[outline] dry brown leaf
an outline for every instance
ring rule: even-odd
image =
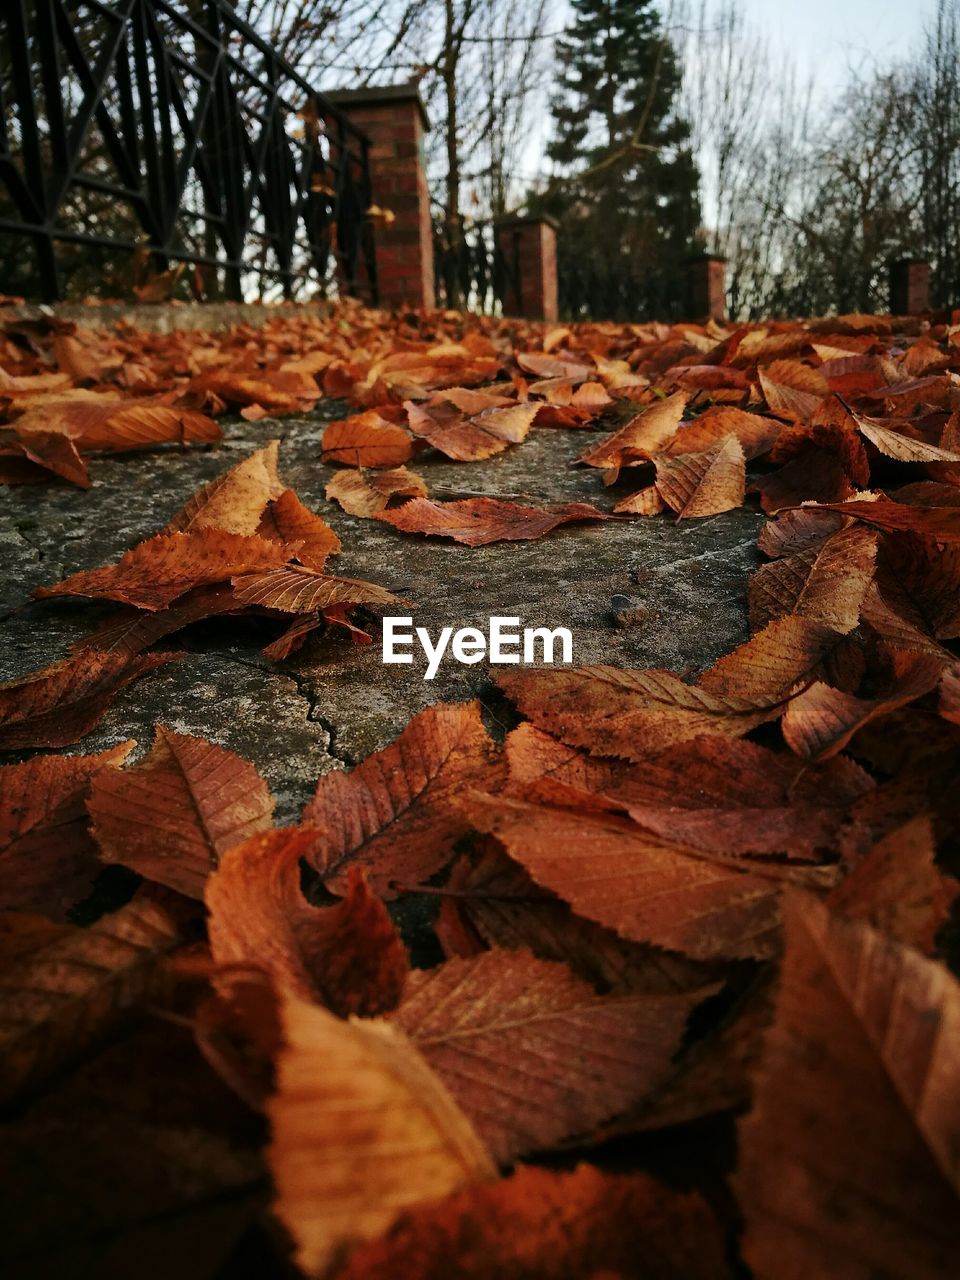
[[[960,635],[960,547],[953,545],[940,546],[932,540],[905,533],[889,533],[883,536],[877,571],[877,589],[885,605],[894,611],[912,628],[929,639],[953,639]]]
[[[824,512],[815,507],[805,507],[782,512],[765,523],[758,538],[758,549],[772,559],[801,553],[818,547],[830,536],[845,527],[844,518],[832,512]]]
[[[718,978],[715,968],[652,946],[629,942],[612,931],[574,914],[566,903],[534,883],[521,866],[506,855],[495,840],[487,840],[475,861],[461,859],[447,883],[435,927],[446,955],[468,958],[486,949],[529,950],[542,959],[560,961],[602,993],[626,994],[633,993],[665,994],[691,991]]]
[[[280,496],[284,489],[278,474],[279,441],[274,440],[204,486],[175,514],[162,531],[167,534],[205,529],[217,529],[230,533],[250,535],[257,531],[264,509],[269,501]]]
[[[868,440],[883,454],[898,461],[908,463],[960,463],[960,453],[936,446],[885,425],[885,421],[854,414],[857,426],[863,436]]]
[[[540,378],[560,378],[577,383],[585,381],[593,371],[589,365],[573,360],[565,360],[558,357],[537,352],[519,352],[514,356],[520,368]]]
[[[117,601],[151,611],[161,610],[188,592],[198,587],[224,582],[237,575],[279,568],[297,551],[258,535],[243,536],[207,527],[189,532],[158,535],[125,552],[116,564],[76,573],[53,586],[36,588],[33,594],[39,598],[74,595]]]
[[[830,391],[829,385],[821,372],[797,360],[776,360],[771,364],[758,370],[759,383],[772,413],[796,422],[805,422],[819,406],[821,401]]]
[[[649,459],[666,447],[676,436],[689,396],[684,392],[677,392],[667,398],[656,402],[636,415],[629,423],[609,437],[585,451],[577,460],[588,465],[604,468],[619,467],[628,455]]]
[[[377,518],[404,532],[451,538],[460,543],[475,547],[499,541],[525,541],[539,538],[565,523],[602,520],[609,518],[590,504],[573,502],[542,508],[528,507],[492,498],[483,497],[447,502],[438,502],[424,498],[415,498],[396,509],[382,512]]]
[[[92,832],[104,861],[121,863],[153,881],[191,897],[202,899],[207,878],[228,849],[270,826],[274,803],[267,786],[253,766],[227,749],[189,735],[178,734],[158,724],[154,745],[141,763],[124,770],[100,771],[92,781],[88,807],[92,820]]]
[[[936,687],[943,669],[942,661],[927,653],[909,653],[895,654],[896,666],[892,687],[887,693],[870,699],[860,698],[819,681],[815,682],[788,703],[782,722],[783,735],[787,743],[797,755],[807,760],[824,760],[843,750],[857,731],[869,722],[891,713],[928,693]]]
[[[791,613],[801,615],[843,634],[853,631],[859,623],[862,603],[875,571],[878,535],[857,525],[840,531],[819,542],[808,543],[799,550],[765,565],[752,575],[749,584],[750,628],[756,632],[773,620]]]
[[[478,388],[450,387],[438,392],[435,399],[448,402],[456,407],[464,414],[474,415],[492,408],[504,408],[518,403],[512,396],[505,395],[493,388]]]
[[[704,451],[729,434],[734,434],[740,443],[747,461],[760,457],[772,448],[783,428],[782,423],[764,415],[748,412],[733,406],[716,405],[710,407],[690,422],[683,425],[672,439],[664,445],[663,451],[671,455]]]
[[[52,431],[33,431],[18,441],[19,447],[27,461],[81,488],[88,489],[91,484],[86,464],[80,455],[75,443],[63,435]]]
[[[648,831],[713,855],[776,854],[795,859],[819,860],[825,851],[840,849],[848,808],[873,789],[871,778],[850,760],[840,760],[816,769],[753,743],[715,735],[681,743],[641,767],[622,767],[608,778],[585,778],[582,789],[614,801]]]
[[[353,579],[326,575],[298,565],[285,565],[267,572],[244,574],[233,578],[235,604],[239,606],[257,606],[287,613],[306,614],[340,605],[366,604],[385,605],[400,602],[398,597],[375,584]]]
[[[804,617],[792,615],[770,623],[748,641],[714,663],[700,678],[699,685],[706,692],[720,697],[762,700],[786,699],[801,685],[811,681],[822,664],[844,639],[831,628]]]
[[[719,695],[686,683],[670,672],[640,671],[604,666],[552,670],[545,668],[494,672],[495,681],[527,717],[546,732],[599,755],[617,756],[632,760],[645,760],[684,740],[710,732],[740,736],[781,713],[782,703],[780,696],[757,700]]]
[[[614,514],[634,514],[642,516],[651,516],[659,514],[668,509],[655,485],[649,485],[630,496],[617,502],[613,509]]]
[[[671,1192],[646,1175],[615,1176],[583,1164],[572,1172],[558,1172],[532,1167],[519,1168],[509,1179],[459,1192],[441,1202],[406,1212],[382,1238],[357,1248],[336,1280],[468,1280],[490,1280],[491,1276],[555,1280],[608,1280],[635,1275],[640,1258],[644,1276],[661,1280],[723,1280],[728,1275],[721,1235],[707,1208],[697,1195]]]
[[[532,1151],[548,1149],[635,1105],[666,1076],[690,1012],[708,993],[601,996],[561,964],[542,960],[525,951],[493,951],[412,973],[403,1003],[389,1021],[403,1030],[465,1111],[498,1164],[507,1164]]]
[[[301,890],[300,862],[310,854],[319,834],[309,828],[290,828],[258,834],[228,851],[206,884],[205,899],[209,913],[208,930],[213,959],[220,965],[258,966],[266,970],[279,984],[306,1000],[324,1005],[340,1016],[373,1016],[391,1011],[400,1001],[408,971],[407,953],[382,903],[368,889],[362,870],[352,867],[344,900],[332,907],[312,907]]]
[[[128,400],[115,402],[112,411],[103,414],[98,421],[91,421],[70,433],[79,449],[85,452],[120,452],[147,448],[164,443],[217,443],[222,437],[222,432],[214,420],[202,413],[176,406],[152,403],[142,404]],[[23,429],[27,414],[17,422],[18,429]]]
[[[474,793],[463,805],[475,828],[496,837],[537,883],[560,896],[579,915],[610,928],[630,940],[658,945],[697,959],[770,957],[777,947],[780,887],[784,880],[830,887],[835,877],[829,868],[790,868],[738,858],[711,857],[653,835],[632,822],[607,812],[569,809]]]
[[[882,530],[907,532],[949,543],[960,541],[960,506],[919,506],[882,499],[876,500],[854,500],[832,503],[821,503],[809,509],[817,511],[830,511],[853,518]]]
[[[88,893],[100,868],[96,855],[96,846],[88,832],[88,817],[84,803],[90,779],[100,769],[119,767],[136,743],[130,741],[94,756],[39,756],[23,763],[0,767],[0,910],[38,911],[51,918],[63,919],[67,910]]]
[[[263,513],[257,532],[261,537],[287,545],[295,544],[297,558],[306,566],[318,571],[322,570],[327,559],[341,551],[340,541],[335,533],[321,518],[304,506],[293,490],[285,490],[279,497],[270,501]]]
[[[276,1192],[275,1211],[295,1242],[297,1263],[309,1275],[323,1274],[349,1245],[381,1236],[405,1209],[497,1176],[492,1160],[463,1113],[401,1032],[379,1021],[345,1023],[327,1011],[288,994],[282,998],[281,1015],[284,1047],[279,1057],[277,1092],[269,1103],[272,1137],[269,1156]]]
[[[0,750],[16,750],[40,747],[60,747],[76,742],[94,727],[118,693],[129,683],[152,670],[183,657],[182,653],[154,653],[136,657],[120,650],[101,652],[84,650],[42,669],[0,685]]]
[[[331,423],[324,430],[322,440],[322,461],[356,467],[389,468],[400,466],[413,456],[414,442],[406,430],[384,418],[374,409],[351,418]]]
[[[80,1055],[132,1008],[160,990],[163,978],[159,962],[184,939],[184,913],[175,905],[141,891],[130,903],[85,929],[70,925],[53,925],[36,917],[7,912],[0,920],[0,954],[5,959],[0,987],[0,1100],[7,1102],[25,1090],[37,1086],[71,1059]]]
[[[945,878],[935,866],[936,848],[932,823],[929,817],[917,817],[886,835],[854,865],[853,869],[830,894],[826,903],[832,910],[851,919],[862,919],[892,939],[928,954],[934,953],[936,936],[949,915],[960,889],[956,881]]]
[[[746,480],[744,452],[736,436],[728,434],[702,453],[690,453],[677,456],[661,455],[656,458],[656,487],[662,499],[681,518],[703,517],[720,513],[740,506],[744,500]]]
[[[421,407],[410,401],[405,404],[410,430],[446,456],[456,461],[475,461],[501,453],[509,444],[523,441],[540,409],[536,403],[515,403],[500,407],[491,407],[466,417],[460,409],[448,402],[448,398],[445,392],[435,403]]]
[[[392,895],[395,881],[410,885],[425,881],[449,860],[456,842],[469,828],[458,806],[458,798],[471,788],[492,786],[502,774],[492,743],[481,722],[479,702],[430,706],[414,717],[394,744],[372,755],[348,773],[330,771],[319,780],[315,794],[304,810],[303,821],[323,834],[310,859],[329,887],[343,894],[350,866],[364,867],[373,890],[382,896]]]
[[[420,476],[402,466],[386,471],[366,473],[362,471],[343,470],[336,473],[325,487],[325,495],[328,500],[335,501],[348,513],[364,517],[371,517],[386,509],[392,497],[426,497],[427,485]]]
[[[812,1276],[909,1276],[918,1280],[939,1280],[955,1271],[960,1252],[957,1228],[957,1057],[960,1040],[960,989],[945,968],[888,939],[861,922],[847,923],[815,901],[797,896],[785,908],[787,944],[774,1024],[767,1036],[753,1110],[740,1127],[740,1166],[734,1180],[747,1225],[743,1252],[757,1280],[807,1280]],[[771,1177],[787,1150],[790,1154],[789,1176]]]

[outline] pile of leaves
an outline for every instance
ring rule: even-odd
[[[38,753],[79,741],[123,685],[178,655],[154,646],[197,619],[255,611],[278,621],[267,655],[281,662],[314,630],[337,628],[369,641],[370,610],[397,602],[389,586],[329,574],[339,539],[282,481],[274,441],[205,487],[155,535],[109,564],[36,592],[113,602],[118,608],[62,661],[0,687],[0,748],[29,754],[0,770],[2,1096],[12,1115],[3,1161],[29,1206],[4,1222],[7,1253],[39,1274],[62,1274],[81,1259],[93,1274],[221,1275],[281,1273],[287,1251],[303,1275],[350,1277],[948,1277],[960,1267],[960,989],[952,974],[960,727],[960,325],[852,316],[801,324],[541,327],[448,314],[391,318],[351,309],[325,316],[280,316],[263,331],[156,338],[10,322],[6,338],[4,479],[86,481],[85,452],[213,440],[212,413],[297,414],[324,395],[350,400],[353,411],[324,430],[327,497],[355,515],[468,544],[542,537],[573,520],[698,518],[757,501],[768,517],[758,540],[765,562],[748,583],[751,638],[698,675],[604,667],[494,670],[484,702],[432,706],[413,718],[395,743],[349,770],[323,776],[297,827],[275,828],[272,796],[254,764],[215,744],[159,726],[149,753],[131,763],[132,742],[97,755]],[[407,464],[429,449],[466,463],[521,445],[532,430],[592,431],[581,456],[609,510],[582,503],[537,508],[480,496],[439,502]],[[417,913],[415,966],[400,926]],[[101,910],[108,880],[124,904]]]

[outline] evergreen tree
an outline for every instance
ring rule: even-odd
[[[531,204],[559,218],[565,259],[636,294],[638,281],[646,297],[628,303],[635,311],[675,309],[680,301],[674,286],[679,260],[695,247],[700,220],[696,168],[689,146],[690,129],[676,108],[681,78],[677,56],[651,0],[571,0],[574,20],[566,34],[557,41],[558,87],[551,103],[555,134],[547,150],[559,173],[544,195]]]

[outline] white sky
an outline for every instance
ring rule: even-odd
[[[918,43],[925,25],[935,16],[938,0],[788,0],[740,0],[740,8],[749,24],[768,37],[775,62],[785,55],[796,58],[801,80],[808,70],[813,72],[820,87],[829,91],[843,85],[848,67],[860,67],[865,70],[872,64],[883,65],[895,60],[900,51],[907,51]]]
[[[795,64],[798,84],[805,84],[811,72],[817,91],[828,99],[844,88],[850,68],[866,72],[873,66],[885,66],[916,48],[937,11],[937,0],[739,0],[739,8],[749,29],[767,41],[771,62],[778,67],[788,60]],[[547,101],[550,85],[548,81],[532,118],[530,132],[520,160],[518,195],[530,178],[545,171],[544,151],[551,129]],[[560,30],[570,21],[571,13],[567,0],[553,0],[549,30]],[[693,14],[699,14],[700,0],[685,0]],[[711,11],[720,0],[707,0],[707,22]],[[661,11],[666,14],[670,8],[670,0],[661,0]]]

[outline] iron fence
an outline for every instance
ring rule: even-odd
[[[672,264],[641,272],[626,262],[615,267],[604,265],[561,244],[558,254],[558,296],[559,314],[564,320],[635,322],[676,320],[683,316],[687,300],[687,285],[681,266]]]
[[[130,262],[148,257],[157,273],[190,263],[187,281],[197,294],[235,299],[347,292],[376,301],[368,141],[337,107],[318,93],[222,0],[4,0],[0,7],[0,236],[0,288],[51,299],[129,285]]]
[[[504,250],[502,239],[492,221],[470,222],[461,218],[455,232],[442,214],[438,212],[434,220],[434,254],[437,301],[440,307],[463,308],[485,314],[492,314],[503,309],[505,299],[512,289],[515,297],[519,297],[519,271],[516,253]]]

